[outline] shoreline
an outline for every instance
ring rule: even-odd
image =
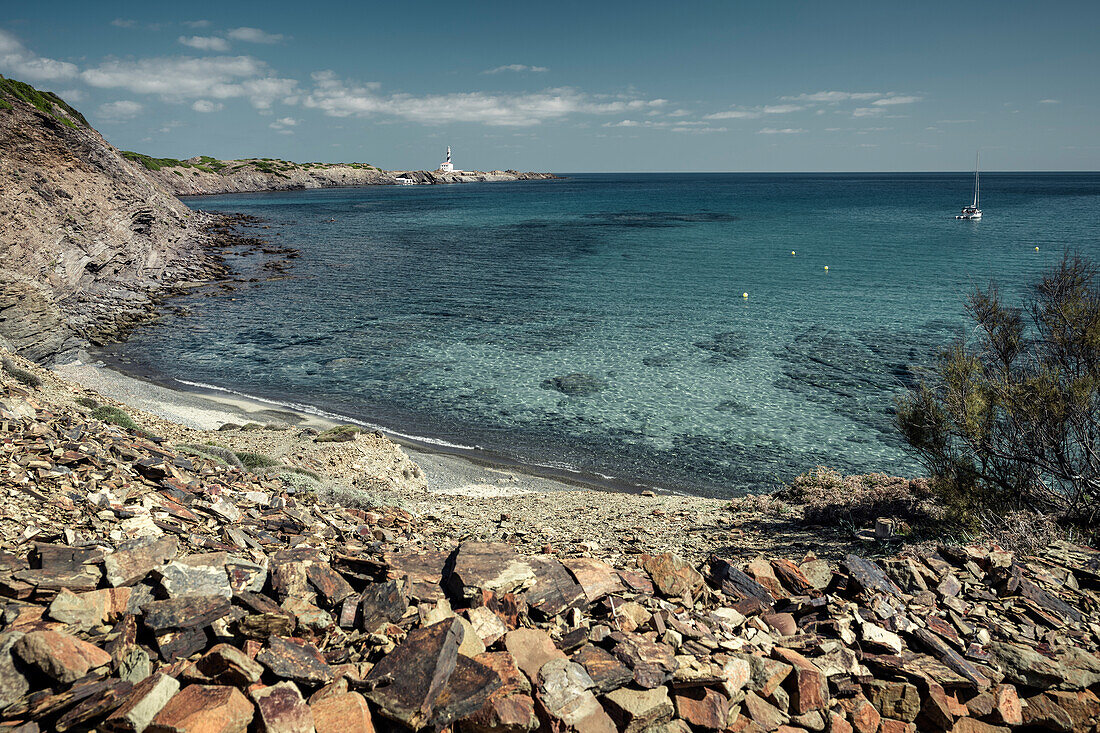
[[[482,470],[511,472],[577,489],[637,495],[647,491],[663,495],[708,498],[655,483],[642,483],[584,471],[522,461],[479,446],[464,446],[437,439],[409,434],[369,418],[358,418],[331,412],[304,402],[285,402],[216,385],[192,382],[142,369],[127,368],[111,358],[110,354],[93,352],[89,355],[95,360],[103,362],[103,366],[89,364],[93,369],[114,374],[117,383],[142,383],[164,390],[163,397],[178,401],[177,406],[193,404],[194,399],[225,405],[229,416],[234,409],[242,420],[247,415],[268,415],[276,418],[294,416],[293,425],[325,429],[343,424],[351,424],[378,432],[417,457],[417,462],[427,456],[463,462]],[[216,430],[218,426],[194,425],[196,429]]]

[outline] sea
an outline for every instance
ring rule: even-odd
[[[660,489],[719,498],[770,490],[819,465],[850,473],[923,474],[893,425],[896,401],[952,342],[974,336],[965,312],[967,294],[994,281],[1016,302],[1041,273],[1072,251],[1100,260],[1100,174],[984,173],[981,222],[952,218],[972,198],[972,175],[964,173],[862,174],[572,174],[558,180],[453,185],[366,187],[189,198],[191,208],[258,216],[267,228],[244,231],[301,251],[286,278],[202,291],[172,301],[179,309],[107,353],[110,362],[179,387],[233,392],[376,427],[396,437],[492,462],[518,464],[621,490]],[[229,257],[242,278],[265,278],[254,257]]]

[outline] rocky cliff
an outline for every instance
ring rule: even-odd
[[[169,285],[205,278],[219,269],[218,261],[203,246],[210,236],[203,230],[212,217],[190,210],[161,185],[126,160],[74,110],[56,96],[0,76],[0,336],[22,354],[41,361],[84,341],[104,342],[147,315],[155,298]]]
[[[207,156],[198,156],[185,160],[154,158],[138,153],[125,152],[136,171],[145,173],[176,195],[201,195],[375,185],[400,185],[409,181],[419,184],[440,184],[555,179],[551,173],[520,172],[515,170],[482,172],[478,171],[458,171],[451,173],[436,171],[387,171],[367,164],[353,163],[343,164],[301,163],[272,159],[221,160]]]

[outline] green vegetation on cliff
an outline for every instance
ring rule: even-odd
[[[70,127],[74,127],[77,123],[88,128],[88,122],[78,111],[52,92],[38,90],[28,84],[0,75],[0,108],[9,109],[13,108],[12,104],[5,97],[17,99],[30,104],[41,111],[54,117]]]

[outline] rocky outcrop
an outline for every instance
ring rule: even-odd
[[[0,334],[20,352],[40,360],[82,340],[103,341],[149,314],[154,298],[170,284],[203,279],[218,270],[218,260],[203,248],[208,237],[203,230],[212,217],[191,210],[127,161],[74,111],[31,88],[6,80],[0,91],[0,275]]]
[[[619,559],[517,553],[510,545],[454,536],[442,543],[425,537],[433,518],[394,508],[356,509],[322,505],[279,480],[174,450],[167,442],[100,422],[0,374],[0,438],[7,460],[0,472],[6,500],[0,518],[0,725],[15,730],[200,731],[415,731],[653,733],[801,731],[1096,731],[1100,725],[1100,626],[1100,552],[1059,541],[1031,558],[980,545],[947,545],[876,560],[849,553],[840,563],[774,558],[733,559],[727,546],[699,567],[666,553]]]
[[[554,179],[551,173],[520,172],[515,170],[483,172],[477,171],[457,171],[450,173],[438,171],[387,171],[364,164],[295,163],[288,161],[262,159],[222,160],[201,156],[182,161],[151,158],[136,154],[127,154],[134,169],[145,173],[176,195],[199,195],[382,185],[403,185],[410,181],[416,184],[440,184]]]

